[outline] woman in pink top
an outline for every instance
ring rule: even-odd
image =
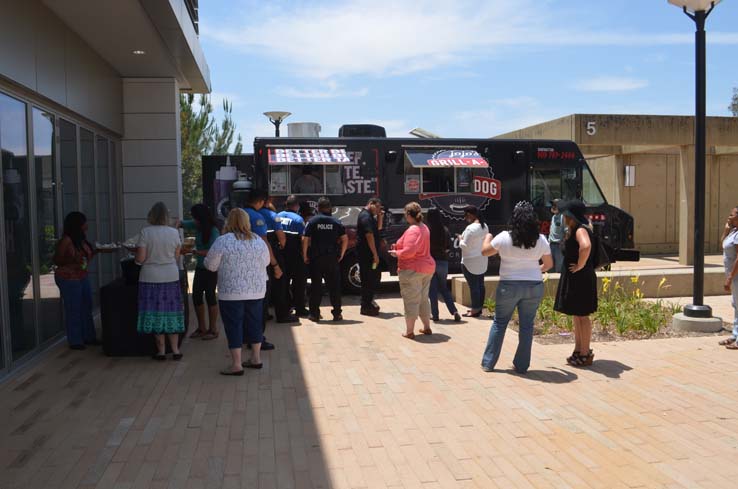
[[[409,339],[413,339],[416,319],[420,317],[423,327],[420,332],[424,334],[433,334],[430,325],[430,306],[428,293],[431,280],[435,270],[435,262],[430,253],[430,233],[428,227],[422,223],[423,218],[420,205],[414,201],[404,207],[406,220],[410,225],[390,251],[390,254],[398,259],[398,273],[401,293],[405,310],[406,332],[403,336]]]

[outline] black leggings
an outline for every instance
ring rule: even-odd
[[[194,305],[197,306],[203,305],[203,293],[208,305],[213,306],[217,305],[216,293],[217,279],[217,272],[213,272],[203,268],[196,268],[193,283],[193,292],[192,296]]]

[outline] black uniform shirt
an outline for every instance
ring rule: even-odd
[[[304,236],[311,239],[309,251],[309,257],[312,258],[323,256],[338,256],[340,248],[338,241],[340,237],[346,234],[344,225],[332,216],[323,214],[318,214],[309,220],[304,232]]]
[[[366,233],[372,233],[376,251],[379,252],[378,238],[379,240],[379,233],[376,219],[374,217],[367,209],[363,209],[358,216],[357,225],[357,250],[364,255],[371,256],[371,249],[366,238]]]

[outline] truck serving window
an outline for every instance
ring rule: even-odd
[[[270,172],[270,193],[274,195],[300,194],[305,195],[340,195],[344,193],[344,177],[343,166],[351,163],[344,148],[268,148],[268,161]]]
[[[414,194],[471,193],[473,176],[477,173],[482,174],[489,166],[487,161],[475,150],[461,149],[445,149],[439,150],[420,149],[416,150],[406,150],[404,160],[404,186],[405,194]]]

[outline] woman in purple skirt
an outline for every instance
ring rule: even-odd
[[[149,225],[141,230],[136,253],[136,262],[142,266],[139,279],[137,331],[141,334],[154,334],[158,353],[153,358],[157,360],[165,360],[165,335],[169,342],[175,360],[180,360],[182,355],[179,349],[179,334],[185,333],[183,300],[179,282],[179,269],[177,263],[180,255],[181,243],[179,232],[174,228],[169,226],[169,213],[164,203],[158,201],[150,210],[147,218]]]

